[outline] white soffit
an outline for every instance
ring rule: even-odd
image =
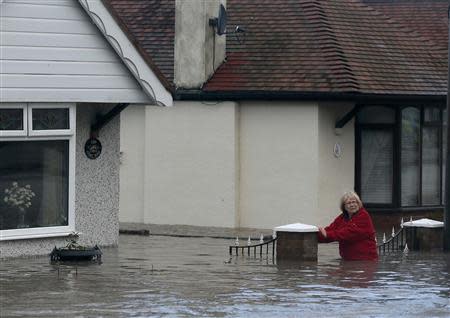
[[[122,30],[108,10],[104,5],[101,0],[78,0],[81,5],[88,14],[104,36],[114,49],[126,66],[141,85],[143,89],[150,98],[155,101],[155,104],[162,106],[173,106],[173,99],[171,93],[165,88],[141,55],[130,41],[127,36]]]
[[[299,223],[292,223],[294,224],[289,224],[281,226],[276,227],[275,226],[274,231],[279,232],[318,232],[318,228],[316,226],[312,225],[305,224]]]

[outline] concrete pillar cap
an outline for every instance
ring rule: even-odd
[[[444,223],[442,222],[426,218],[423,218],[418,220],[406,222],[403,223],[403,226],[410,227],[416,227],[433,228],[437,228],[444,227]]]
[[[292,223],[294,224],[289,224],[281,226],[275,227],[274,230],[276,232],[318,232],[318,227],[311,225],[299,223]]]

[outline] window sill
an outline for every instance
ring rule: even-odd
[[[41,231],[33,233],[30,233],[31,230],[6,230],[0,231],[0,241],[8,241],[17,240],[34,239],[49,238],[62,237],[66,237],[73,233],[73,230],[66,229],[61,231],[45,232]],[[12,233],[10,232],[15,231]],[[43,229],[38,229],[41,230]]]
[[[395,208],[381,207],[371,207],[367,205],[366,204],[366,208],[369,212],[378,213],[388,213],[415,212],[434,212],[436,211],[441,212],[445,209],[444,208],[443,206],[432,206],[410,207]]]

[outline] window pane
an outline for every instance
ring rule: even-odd
[[[32,111],[32,116],[33,116],[32,120],[33,130],[48,130],[65,129],[69,129],[69,109],[64,108],[58,109],[52,109],[34,108]]]
[[[367,124],[371,123],[378,124],[393,124],[395,121],[395,112],[392,108],[376,106],[372,106],[368,107],[364,107],[358,112],[357,117],[357,122],[361,124]]]
[[[23,109],[21,108],[14,108],[8,109],[2,108],[4,109],[0,109],[0,130],[22,130],[24,129],[23,122]]]
[[[387,204],[392,203],[393,157],[393,134],[391,131],[379,130],[371,130],[367,129],[361,131],[361,195],[363,202],[370,203],[383,203]]]
[[[427,122],[440,122],[440,108],[432,107],[434,108],[428,107],[424,109],[424,121]]]
[[[446,172],[445,167],[446,169],[446,163],[448,152],[447,146],[448,128],[448,118],[447,111],[446,109],[443,113],[444,122],[443,131],[443,181],[442,198],[445,198],[445,182]],[[445,204],[445,200],[443,200],[442,204]]]
[[[440,151],[439,146],[439,129],[435,127],[423,127],[422,152],[422,205],[438,205],[440,202],[440,166],[439,155]]]
[[[10,229],[42,227],[68,225],[68,165],[69,143],[66,139],[59,141],[40,141],[0,142],[0,191],[0,230]]]
[[[420,182],[420,111],[416,108],[407,108],[402,110],[401,142],[401,206],[415,206],[419,204]]]

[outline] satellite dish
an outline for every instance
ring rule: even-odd
[[[209,20],[209,25],[213,26],[216,30],[217,35],[222,35],[226,33],[227,19],[227,13],[225,7],[221,4],[220,4],[218,17],[217,18],[213,18]]]

